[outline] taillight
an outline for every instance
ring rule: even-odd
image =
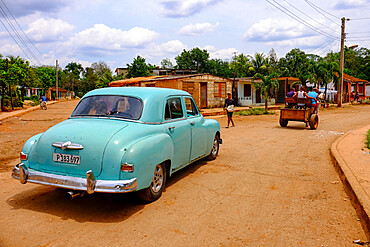
[[[28,159],[28,155],[22,152],[20,154],[20,160],[27,160]]]
[[[124,163],[126,164],[122,164],[121,167],[121,171],[124,172],[133,172],[134,170],[134,165],[132,164]]]

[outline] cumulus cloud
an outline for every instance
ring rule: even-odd
[[[178,31],[179,34],[191,36],[201,36],[214,31],[219,25],[219,23],[214,24],[214,25],[210,23],[197,23],[195,24],[190,24],[183,27]]]
[[[291,47],[310,48],[316,48],[322,46],[323,42],[324,44],[326,40],[321,36],[313,36],[311,37],[307,37],[294,39],[284,40],[279,41],[267,42],[268,45],[272,47],[277,47],[275,46],[282,47]]]
[[[18,17],[32,14],[36,12],[42,12],[46,13],[51,12],[51,13],[56,12],[61,8],[65,7],[69,5],[71,1],[65,0],[55,0],[51,1],[39,0],[13,0],[11,1],[7,1],[6,5],[11,12],[15,17]]]
[[[220,59],[224,60],[228,59],[232,59],[232,56],[233,58],[235,52],[239,53],[237,52],[239,51],[235,48],[226,48],[224,49],[209,51],[211,60],[212,59]]]
[[[74,26],[66,22],[59,19],[47,19],[41,18],[29,24],[26,33],[29,37],[35,41],[40,42],[50,42],[54,41],[63,40],[69,36],[74,28]]]
[[[168,1],[163,1],[161,2],[163,14],[168,17],[174,17],[174,18],[190,16],[200,12],[206,7],[221,1],[223,0],[170,0]]]
[[[185,44],[178,40],[172,40],[158,45],[153,43],[146,47],[144,51],[143,52],[143,56],[151,57],[170,57],[174,55],[177,55],[182,52],[183,49],[187,49],[187,47]]]
[[[142,48],[147,44],[153,41],[158,35],[157,33],[148,29],[139,27],[135,27],[127,31],[124,31],[119,29],[111,28],[103,24],[95,24],[93,28],[87,29],[75,34],[67,43],[68,46],[73,47],[82,51],[91,52],[92,50],[104,52],[112,52],[121,50],[129,48]]]
[[[341,0],[341,1],[334,5],[334,9],[343,10],[351,9],[355,8],[359,8],[359,7],[363,8],[364,5],[368,4],[368,1],[364,0],[344,0],[346,1]]]
[[[244,35],[244,38],[248,41],[258,42],[275,41],[287,40],[297,38],[312,36],[312,32],[307,30],[304,26],[295,22],[288,20],[281,20],[269,18],[268,19],[262,20],[252,25]]]

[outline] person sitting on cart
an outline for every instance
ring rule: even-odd
[[[299,91],[294,94],[293,98],[303,99],[308,98],[309,98],[309,97],[306,92],[306,88],[302,86]],[[302,103],[303,102],[298,102],[297,105],[297,107],[301,109],[306,107],[306,104]]]
[[[290,91],[287,93],[286,97],[291,98],[295,95],[295,89],[293,86]]]
[[[312,88],[314,89],[308,93],[308,98],[311,98],[311,106],[314,107],[315,107],[315,112],[318,113],[320,104],[318,100],[319,92],[320,91],[316,88]]]

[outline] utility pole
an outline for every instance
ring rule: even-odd
[[[236,74],[236,61],[237,63],[236,56],[237,52],[233,52],[234,56],[234,65],[235,63],[234,70],[234,76],[232,86],[232,96],[234,100],[236,105],[238,105],[238,98],[237,89],[235,85],[236,83],[235,84]]]
[[[341,30],[341,41],[340,60],[340,69],[341,75],[339,83],[338,92],[337,107],[342,107],[343,88],[343,78],[344,60],[344,49],[345,31],[345,23],[346,19],[344,17],[340,20],[342,21]],[[347,20],[349,20],[348,18]]]
[[[11,84],[9,81],[9,89],[11,101],[11,107],[13,111],[14,109],[13,98],[12,93]],[[6,59],[6,63],[7,79],[9,80],[8,72],[9,66],[9,61],[7,57]]]
[[[59,91],[58,86],[58,72],[59,68],[58,64],[58,60],[56,60],[56,99],[57,101],[59,97],[58,96]]]

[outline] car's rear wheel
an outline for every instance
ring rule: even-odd
[[[220,139],[218,135],[216,134],[214,139],[212,149],[210,153],[207,157],[208,160],[212,160],[216,159],[217,155],[219,151],[219,149]]]
[[[154,176],[151,183],[149,187],[144,189],[137,192],[138,197],[142,200],[147,202],[151,202],[156,200],[159,199],[164,189],[166,181],[167,174],[166,167],[164,163],[160,164],[158,164],[155,168],[154,172]]]

